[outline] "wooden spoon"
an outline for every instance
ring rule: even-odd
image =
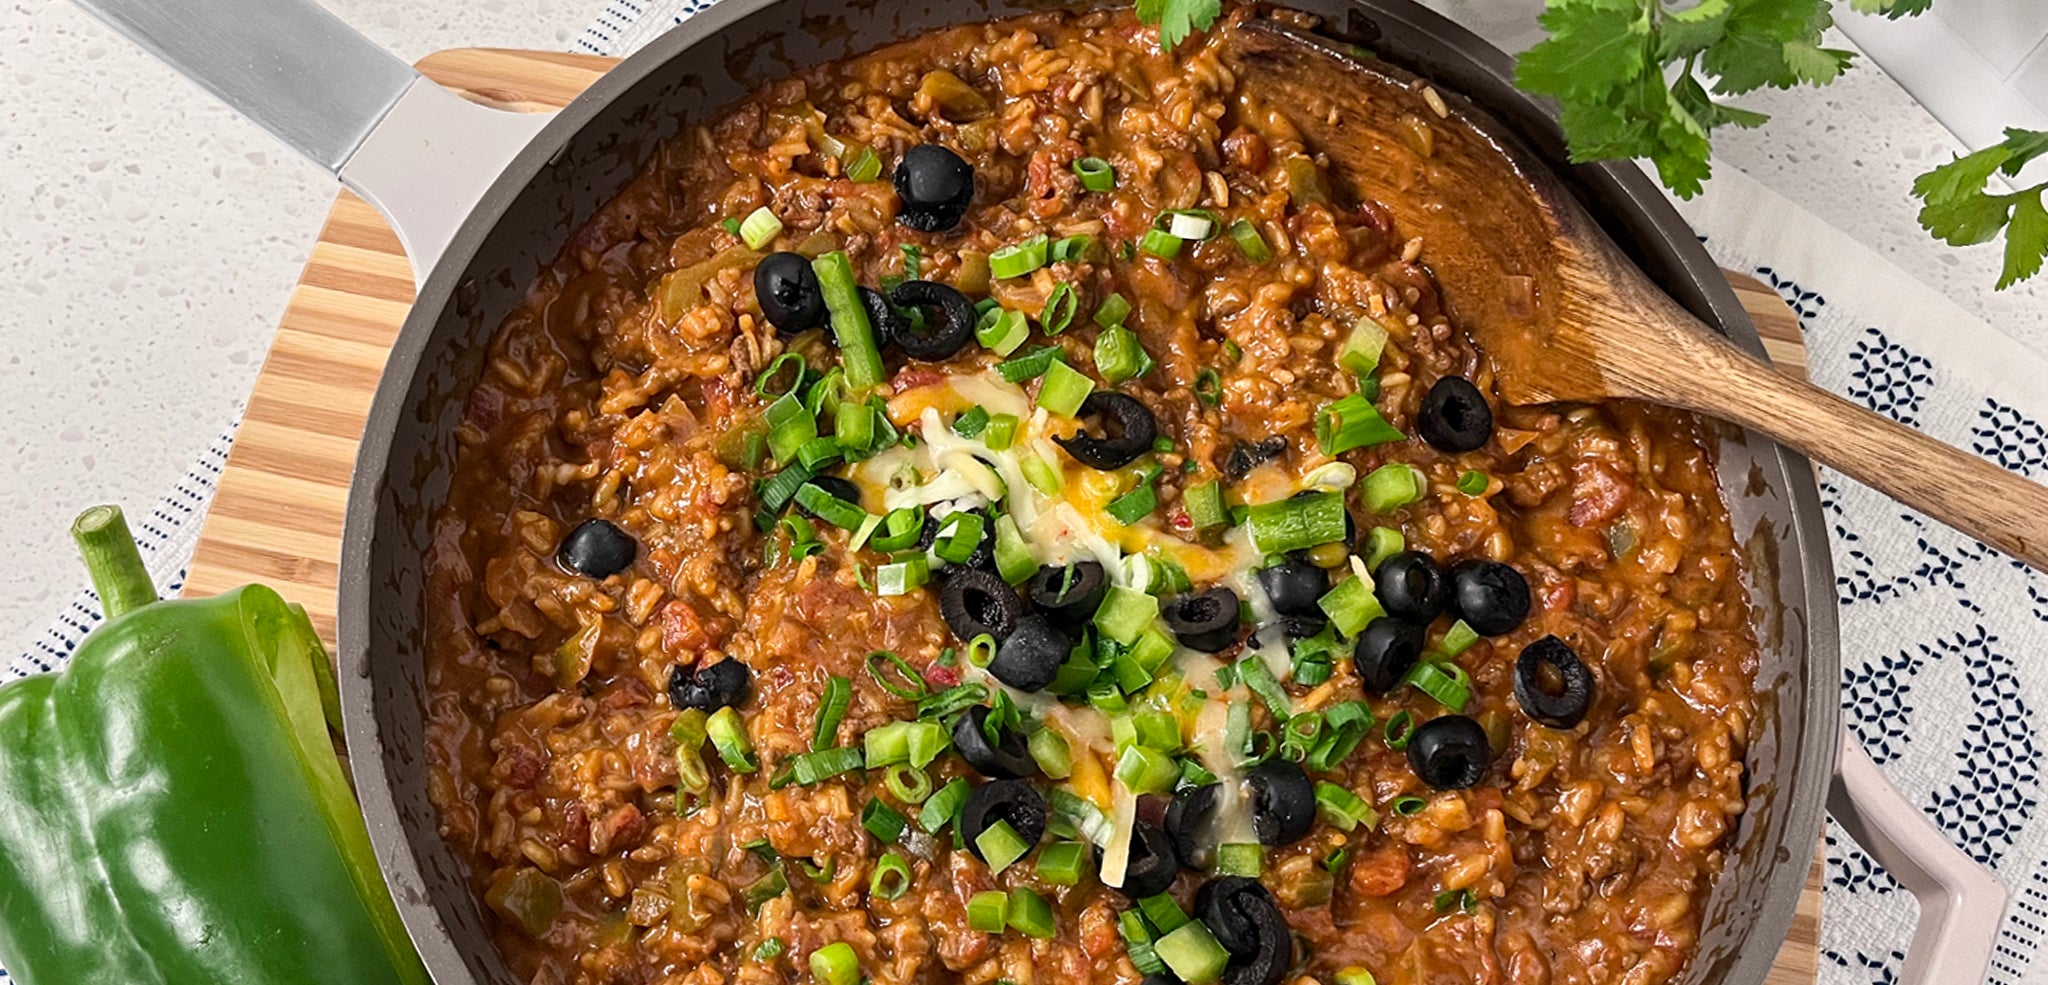
[[[1664,294],[1612,242],[1545,165],[1502,125],[1460,97],[1380,61],[1349,57],[1318,36],[1255,19],[1232,28],[1230,66],[1252,85],[1244,109],[1293,124],[1310,152],[1327,156],[1328,172],[1354,196],[1385,206],[1400,234],[1422,238],[1421,261],[1434,273],[1449,316],[1491,360],[1500,396],[1514,404],[1633,398],[1711,415],[1762,432],[2040,570],[2048,571],[2048,489],[1780,372],[1730,343]]]

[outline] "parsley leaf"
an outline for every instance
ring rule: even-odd
[[[1924,202],[1918,221],[1935,237],[1955,247],[1987,243],[2002,231],[2005,235],[2004,267],[1996,287],[2001,290],[2039,274],[2048,251],[2048,208],[2044,208],[2043,193],[2048,190],[2048,182],[2007,194],[1994,193],[1988,186],[1994,175],[2016,176],[2028,163],[2048,153],[2048,132],[2012,128],[2005,131],[2005,139],[1998,144],[1958,158],[1921,175],[1913,185],[1913,194]]]
[[[1180,42],[1195,32],[1208,29],[1221,14],[1221,0],[1136,0],[1136,13],[1140,22],[1157,26],[1161,49],[1169,52]]]
[[[1872,14],[1879,14],[1894,20],[1923,13],[1931,7],[1932,0],[1851,0],[1852,9],[1859,13]]]

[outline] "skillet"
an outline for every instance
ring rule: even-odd
[[[392,219],[420,280],[419,295],[383,376],[359,452],[341,561],[339,665],[350,762],[378,857],[414,940],[439,985],[515,985],[493,945],[464,866],[442,842],[426,791],[421,559],[455,459],[454,426],[491,334],[573,230],[620,190],[667,136],[790,70],[949,25],[1022,13],[1041,5],[1015,0],[863,0],[723,0],[655,40],[550,119],[474,107],[421,77],[308,0],[230,0],[176,6],[148,0],[83,0],[79,2],[328,169]],[[1690,985],[1761,985],[1794,916],[1826,808],[1921,901],[1921,921],[1901,982],[1974,980],[1989,960],[2005,890],[1944,840],[1839,731],[1839,653],[1825,522],[1808,462],[1765,439],[1727,427],[1721,431],[1720,482],[1748,560],[1745,574],[1762,649],[1757,684],[1759,723],[1748,753],[1751,802],[1705,914],[1703,940],[1682,981]],[[1718,269],[1652,183],[1631,164],[1569,165],[1551,107],[1512,88],[1509,58],[1451,22],[1408,0],[1291,0],[1289,5],[1321,16],[1331,39],[1361,46],[1486,108],[1552,167],[1622,249],[1680,305],[1759,356],[1762,344]]]

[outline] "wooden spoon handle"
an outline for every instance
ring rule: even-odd
[[[1740,423],[1761,432],[2037,569],[2048,573],[2048,488],[1809,384],[1773,370],[1718,337],[1700,332],[1697,358],[1681,369],[1673,368],[1651,399]]]

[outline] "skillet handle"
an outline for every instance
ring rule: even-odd
[[[492,110],[472,104],[436,85],[310,0],[75,0],[86,10],[333,174],[379,208],[395,227],[412,263],[416,281],[423,281],[485,190],[537,130],[544,118]]]
[[[1919,918],[1898,982],[1902,985],[1929,985],[1981,981],[1987,973],[2000,930],[2009,892],[1996,876],[1960,850],[1894,787],[1848,732],[1844,730],[1836,775],[1828,796],[1828,810],[1845,831],[1919,901]]]

